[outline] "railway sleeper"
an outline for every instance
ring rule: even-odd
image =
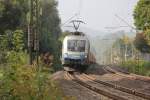
[[[134,89],[130,89],[119,85],[106,82],[98,80],[96,80],[92,78],[91,78],[88,76],[84,74],[84,76],[90,79],[95,82],[108,86],[112,88],[114,88],[121,91],[135,95],[143,98],[146,99],[150,100],[150,95],[145,93],[140,92]]]
[[[125,98],[111,93],[104,91],[93,86],[89,85],[85,83],[80,80],[75,79],[72,81],[74,81],[89,89],[97,93],[101,94],[105,96],[113,99],[114,100],[129,100]]]

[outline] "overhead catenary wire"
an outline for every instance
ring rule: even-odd
[[[82,0],[79,0],[79,4],[77,13],[76,13],[68,19],[63,23],[61,24],[61,28],[62,27],[68,23],[73,19],[76,17],[78,20],[80,16],[81,18],[81,11],[83,3]]]
[[[77,16],[79,15],[77,13],[75,14],[67,20],[62,24],[60,25],[63,26],[69,22],[70,21]]]
[[[130,27],[128,26],[117,26],[115,27],[104,27],[107,29],[115,29],[123,27]]]
[[[132,29],[137,31],[137,29],[131,25],[126,21],[122,18],[116,14],[115,13],[115,17],[122,21],[123,22],[129,27]]]

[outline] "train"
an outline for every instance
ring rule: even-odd
[[[91,51],[90,48],[90,44],[89,40],[85,34],[81,32],[75,32],[71,34],[66,36],[63,41],[62,50],[62,57],[61,62],[62,60],[62,65],[64,66],[75,67],[73,66],[80,67],[87,67],[91,64],[95,63],[96,61],[95,57]]]

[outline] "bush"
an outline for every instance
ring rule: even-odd
[[[7,60],[7,64],[12,65],[16,65],[14,66],[19,65],[24,65],[28,63],[28,56],[27,52],[18,52],[12,51],[8,51],[7,54],[6,58]]]
[[[0,86],[0,96],[1,100],[59,100],[63,99],[63,95],[61,93],[60,89],[56,86],[54,82],[53,83],[49,77],[50,74],[43,73],[38,71],[36,67],[32,66],[10,66],[8,67],[2,68],[0,71],[0,81],[1,79]]]
[[[150,76],[150,62],[148,62],[141,60],[137,61],[131,60],[129,61],[123,62],[123,64],[121,66],[128,68],[129,72],[142,75],[149,76]]]
[[[1,65],[0,68],[0,99],[3,100],[68,100],[67,97],[64,96],[59,88],[56,84],[56,83],[51,80],[50,75],[51,75],[50,72],[46,71],[48,69],[44,69],[44,72],[41,68],[44,66],[38,68],[37,66],[31,66],[25,65],[27,62],[26,57],[27,59],[27,53],[21,52],[19,53],[12,51],[7,54],[7,61],[8,63],[4,66]]]
[[[18,51],[22,51],[23,50],[25,46],[24,41],[24,34],[22,30],[17,30],[13,32],[12,42],[13,48],[13,50]]]

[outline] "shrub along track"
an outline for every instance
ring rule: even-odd
[[[147,99],[149,100],[149,96],[148,98],[147,95],[141,94],[136,94],[139,93],[134,91],[136,90],[131,90],[123,87],[108,83],[101,81],[97,81],[95,80],[91,77],[85,74],[81,74],[74,72],[76,73],[71,74],[67,72],[66,71],[65,75],[67,78],[91,90],[92,91],[93,91],[97,93],[105,96],[110,98],[114,100],[143,100]]]

